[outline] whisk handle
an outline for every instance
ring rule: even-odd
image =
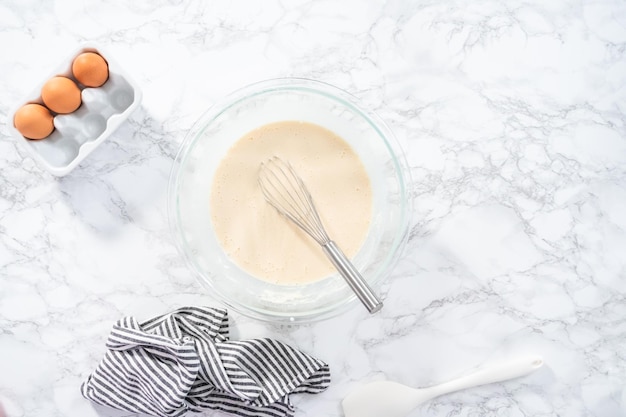
[[[383,303],[374,293],[362,276],[337,245],[332,241],[330,241],[322,246],[325,253],[348,284],[360,300],[370,313],[374,313],[381,309]]]

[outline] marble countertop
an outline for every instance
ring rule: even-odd
[[[411,416],[626,416],[626,6],[622,1],[500,2],[355,1],[239,2],[199,1],[8,1],[0,3],[0,398],[8,417],[103,416],[129,415],[93,405],[79,394],[80,385],[102,357],[111,323],[128,314],[145,319],[185,305],[222,305],[204,293],[175,247],[168,225],[165,185],[182,135],[207,107],[235,89],[270,77],[297,76],[325,81],[353,93],[385,120],[403,145],[411,170],[410,196],[415,205],[406,252],[383,289],[385,308],[371,317],[358,305],[339,317],[317,323],[287,327],[266,324],[231,312],[232,331],[242,338],[269,336],[285,341],[329,363],[334,381],[324,394],[293,396],[297,417],[340,416],[340,399],[362,381],[386,378],[417,387],[443,382],[491,360],[529,353],[542,354],[546,366],[526,377],[442,396],[420,406]],[[143,103],[117,131],[68,176],[57,178],[45,172],[9,133],[10,113],[18,101],[80,44],[87,41],[103,45],[140,85]]]

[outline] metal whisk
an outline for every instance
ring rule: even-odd
[[[307,188],[290,164],[275,156],[260,165],[258,181],[267,202],[273,206],[279,213],[295,223],[299,227],[320,244],[326,255],[370,313],[378,311],[382,306],[382,301],[376,296],[358,271],[336,244],[329,237],[321,221],[312,198]]]

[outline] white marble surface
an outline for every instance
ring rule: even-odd
[[[100,416],[129,415],[93,406],[79,395],[79,386],[104,353],[104,339],[112,322],[126,314],[146,318],[186,305],[219,305],[201,291],[176,249],[168,230],[165,188],[171,164],[182,135],[205,108],[234,89],[258,80],[280,76],[301,76],[330,82],[358,96],[388,122],[405,148],[413,179],[409,192],[416,205],[407,252],[384,289],[386,307],[371,318],[358,306],[336,319],[284,329],[231,314],[235,337],[271,336],[286,341],[330,363],[333,374],[333,385],[320,396],[295,396],[298,417],[340,416],[339,400],[360,381],[384,377],[415,386],[434,384],[465,372],[486,361],[532,351],[544,356],[547,365],[529,377],[439,397],[418,408],[412,416],[626,416],[626,25],[626,4],[621,1],[356,1],[109,1],[1,1],[0,7],[0,400],[9,417]],[[118,131],[71,174],[59,180],[43,171],[8,133],[8,114],[20,99],[73,49],[86,40],[104,45],[135,79],[143,92],[143,104]]]

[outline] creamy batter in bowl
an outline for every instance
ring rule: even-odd
[[[169,184],[169,210],[172,227],[179,248],[200,281],[210,294],[238,312],[255,318],[277,322],[304,322],[330,317],[359,302],[338,274],[333,272],[328,276],[313,282],[280,284],[256,277],[240,267],[225,251],[212,224],[210,198],[218,167],[236,142],[250,132],[268,124],[294,121],[312,123],[333,132],[344,140],[358,156],[370,180],[372,197],[371,218],[365,240],[351,260],[372,287],[378,290],[382,282],[389,274],[401,253],[407,239],[410,202],[406,194],[408,168],[402,151],[389,129],[376,115],[363,108],[355,97],[331,85],[306,79],[275,79],[254,84],[235,92],[207,110],[186,135],[175,161]],[[324,164],[320,164],[319,171],[325,170]]]

